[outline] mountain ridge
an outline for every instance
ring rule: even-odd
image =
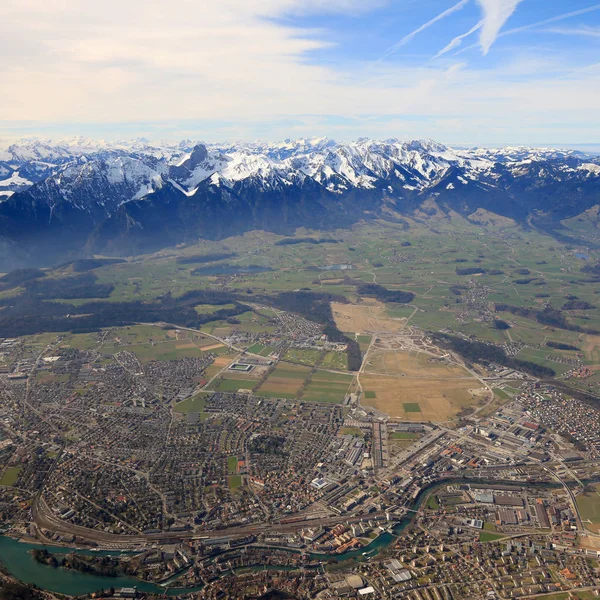
[[[360,220],[380,217],[387,211],[407,215],[428,200],[463,214],[482,208],[525,224],[534,220],[556,229],[561,219],[576,216],[600,202],[600,159],[574,150],[516,147],[501,149],[455,149],[431,140],[371,140],[366,138],[342,144],[326,138],[287,140],[277,143],[204,144],[187,141],[153,146],[145,140],[111,143],[79,138],[58,143],[28,139],[10,144],[0,142],[0,244],[13,249],[3,260],[12,267],[60,260],[88,253],[136,254],[203,238],[217,239],[257,229],[289,234],[300,226],[323,230],[348,226]]]

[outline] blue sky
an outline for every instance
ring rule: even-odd
[[[109,138],[144,136],[154,139],[188,137],[212,141],[319,136],[347,139],[362,137],[434,138],[443,142],[469,145],[544,144],[571,145],[600,144],[600,3],[582,0],[225,0],[210,2],[195,0],[105,0],[102,4],[69,0],[4,0],[0,6],[0,79],[3,83],[0,107],[0,136],[38,135],[52,137],[80,135]]]

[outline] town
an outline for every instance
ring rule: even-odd
[[[486,377],[497,389],[512,390],[511,399],[497,406],[488,400],[451,424],[394,418],[371,406],[373,397],[344,372],[344,362],[334,358],[345,348],[327,341],[319,326],[289,312],[256,313],[253,326],[209,332],[194,332],[170,326],[142,326],[79,336],[60,335],[4,341],[1,403],[2,513],[7,533],[20,539],[41,541],[54,550],[34,556],[45,565],[58,561],[61,547],[83,549],[66,561],[67,568],[126,574],[153,585],[167,585],[193,597],[201,586],[203,598],[231,598],[276,587],[306,598],[368,597],[421,599],[522,598],[600,585],[600,530],[592,503],[599,477],[600,428],[597,410],[524,373],[491,364]],[[436,365],[448,360],[414,327],[401,334],[380,332],[372,338],[365,365],[374,370],[389,364],[388,351],[430,353]],[[125,551],[109,561],[92,553],[100,550]],[[324,400],[316,401],[310,393],[316,383]],[[113,593],[128,598],[129,587]],[[170,361],[154,359],[171,351]],[[133,585],[133,595],[149,594]]]

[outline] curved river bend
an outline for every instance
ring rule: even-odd
[[[56,554],[77,553],[100,556],[105,555],[120,555],[119,551],[92,552],[80,549],[24,543],[6,536],[0,536],[0,561],[7,572],[24,583],[35,584],[41,589],[73,596],[88,594],[103,589],[127,587],[136,587],[139,591],[166,594],[174,596],[188,592],[197,591],[202,588],[186,588],[166,587],[127,576],[109,577],[87,574],[72,570],[52,567],[36,562],[31,555],[31,550],[45,548]],[[372,558],[390,546],[394,541],[411,523],[416,516],[415,512],[409,512],[394,528],[392,533],[384,532],[369,544],[361,549],[341,554],[309,554],[311,559],[326,562],[332,560],[338,562],[355,559]],[[413,504],[413,510],[417,510],[432,491],[450,482],[458,484],[463,483],[476,483],[487,485],[479,480],[464,480],[452,479],[431,484],[423,488]]]

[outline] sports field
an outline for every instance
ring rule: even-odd
[[[230,475],[228,478],[228,482],[230,490],[233,491],[241,487],[242,483],[242,477],[239,475]]]
[[[226,392],[236,392],[241,389],[248,390],[252,390],[257,385],[258,381],[257,379],[230,376],[228,371],[227,377],[217,378],[214,382],[213,388],[215,391]]]
[[[9,486],[14,486],[18,479],[19,475],[21,471],[21,467],[8,467],[5,471],[0,480],[0,485]]]
[[[393,432],[389,434],[389,440],[415,440],[420,438],[420,435],[418,433],[406,432]]]
[[[231,456],[227,459],[229,475],[233,475],[238,474],[238,458],[235,456]]]

